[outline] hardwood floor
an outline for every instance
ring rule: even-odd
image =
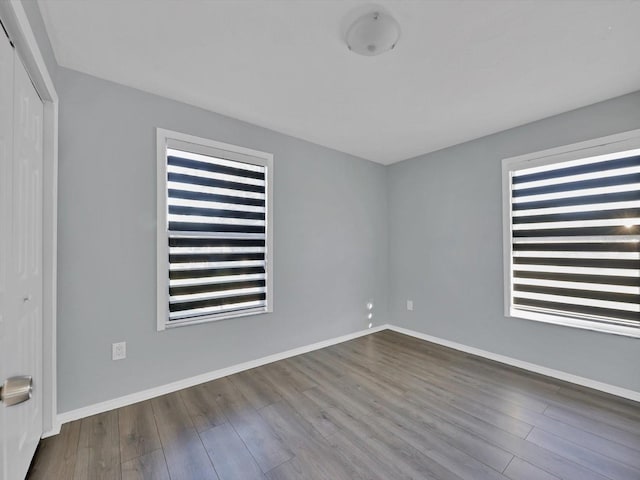
[[[476,357],[390,331],[384,331],[139,403],[64,425],[60,434],[42,441],[31,468],[29,479],[146,479],[297,480],[428,479],[476,480],[493,479],[532,480],[640,480],[640,404]]]

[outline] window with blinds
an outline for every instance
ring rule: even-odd
[[[270,155],[212,141],[159,130],[159,174],[162,178],[162,196],[159,200],[159,216],[162,220],[158,246],[159,261],[165,266],[161,277],[159,266],[159,329],[174,326],[271,311],[271,274],[270,201],[269,187],[273,161]]]
[[[622,334],[640,335],[640,149],[616,152],[561,161],[548,156],[538,161],[511,162],[508,166],[509,232],[509,304],[511,316],[537,319]]]

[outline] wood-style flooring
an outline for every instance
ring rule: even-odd
[[[530,480],[640,480],[640,404],[483,359],[390,331],[383,331],[327,348],[284,360],[140,403],[63,425],[61,434],[42,441],[31,468],[29,479],[92,479],[351,480],[373,479]]]

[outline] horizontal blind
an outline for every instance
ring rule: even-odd
[[[640,327],[640,251],[638,239],[640,220],[640,157],[636,151],[606,157],[565,162],[513,171],[511,176],[512,282],[512,305],[517,309],[544,313],[620,325]]]
[[[167,153],[167,205],[169,260],[169,322],[197,317],[266,309],[266,167],[168,148]]]

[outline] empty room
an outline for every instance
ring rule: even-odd
[[[0,480],[640,480],[640,0],[0,0]]]

